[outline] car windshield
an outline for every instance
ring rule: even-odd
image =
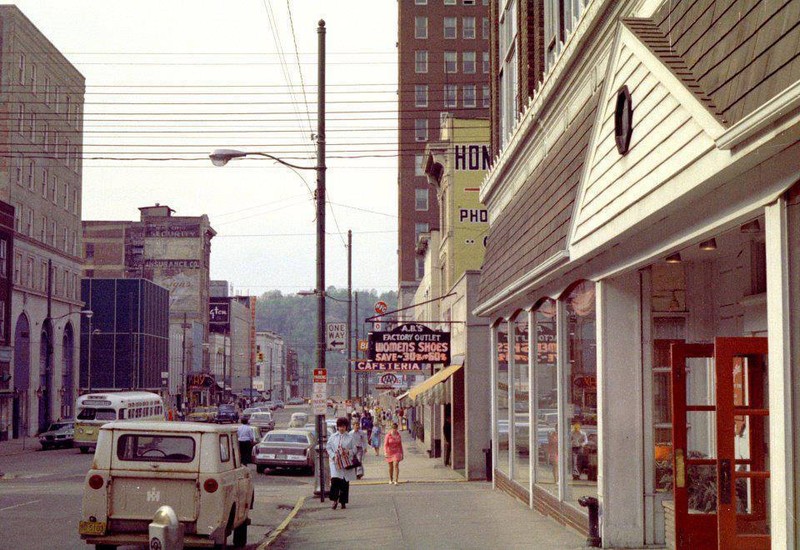
[[[86,407],[80,411],[77,417],[80,420],[112,421],[117,419],[117,414],[114,409],[106,408],[97,408]]]
[[[235,410],[234,406],[230,405],[220,405],[219,410],[222,411],[231,412],[235,411]]]
[[[120,460],[129,461],[168,462],[191,462],[195,455],[195,442],[192,437],[182,436],[164,436],[127,434],[120,437],[117,447],[117,456]]]
[[[256,413],[251,416],[251,420],[263,420],[270,421],[272,417],[270,413],[260,412]]]
[[[256,412],[259,412],[259,409],[255,408],[248,408],[244,410],[245,415],[246,414],[252,414]]]
[[[59,430],[63,428],[70,428],[72,427],[72,423],[54,423],[49,426],[48,431],[55,431]]]
[[[270,432],[264,437],[263,442],[276,443],[308,443],[308,436],[302,434],[298,434],[278,433]]]

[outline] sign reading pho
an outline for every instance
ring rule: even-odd
[[[368,360],[378,363],[413,364],[438,363],[450,364],[450,332],[435,331],[424,325],[411,323],[401,325],[387,332],[373,332],[369,334]]]

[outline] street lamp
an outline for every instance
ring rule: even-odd
[[[318,125],[316,134],[317,152],[317,164],[313,167],[295,165],[265,152],[246,152],[229,149],[218,149],[209,155],[214,166],[223,166],[232,159],[255,155],[265,157],[295,170],[315,170],[317,174],[316,199],[316,289],[319,293],[316,343],[317,353],[317,368],[325,369],[325,301],[323,292],[325,288],[325,179],[326,175],[325,82],[325,36],[326,32],[324,20],[320,20],[317,27],[318,39]],[[324,443],[325,429],[324,414],[318,414],[317,419],[317,432],[319,436],[319,482],[320,500],[324,503]]]
[[[89,318],[93,315],[92,311],[88,309],[68,312],[62,315],[55,317],[51,317],[51,304],[50,281],[48,278],[48,296],[47,313],[43,321],[43,339],[45,346],[44,351],[45,355],[44,372],[40,372],[40,386],[36,393],[37,396],[40,400],[39,406],[40,416],[40,428],[44,429],[50,424],[51,406],[51,397],[52,393],[50,389],[53,384],[51,379],[53,372],[52,360],[53,350],[53,322],[73,314],[80,314]]]

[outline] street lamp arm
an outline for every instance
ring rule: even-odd
[[[223,166],[232,159],[237,158],[242,158],[248,156],[260,156],[265,157],[291,168],[301,170],[319,170],[319,167],[300,166],[286,161],[268,153],[260,152],[247,152],[231,149],[217,149],[208,156],[215,166]]]

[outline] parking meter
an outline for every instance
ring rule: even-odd
[[[148,526],[149,540],[149,546],[150,550],[183,550],[184,546],[184,526],[179,522],[176,514],[170,506],[161,506],[154,515],[153,520]]]

